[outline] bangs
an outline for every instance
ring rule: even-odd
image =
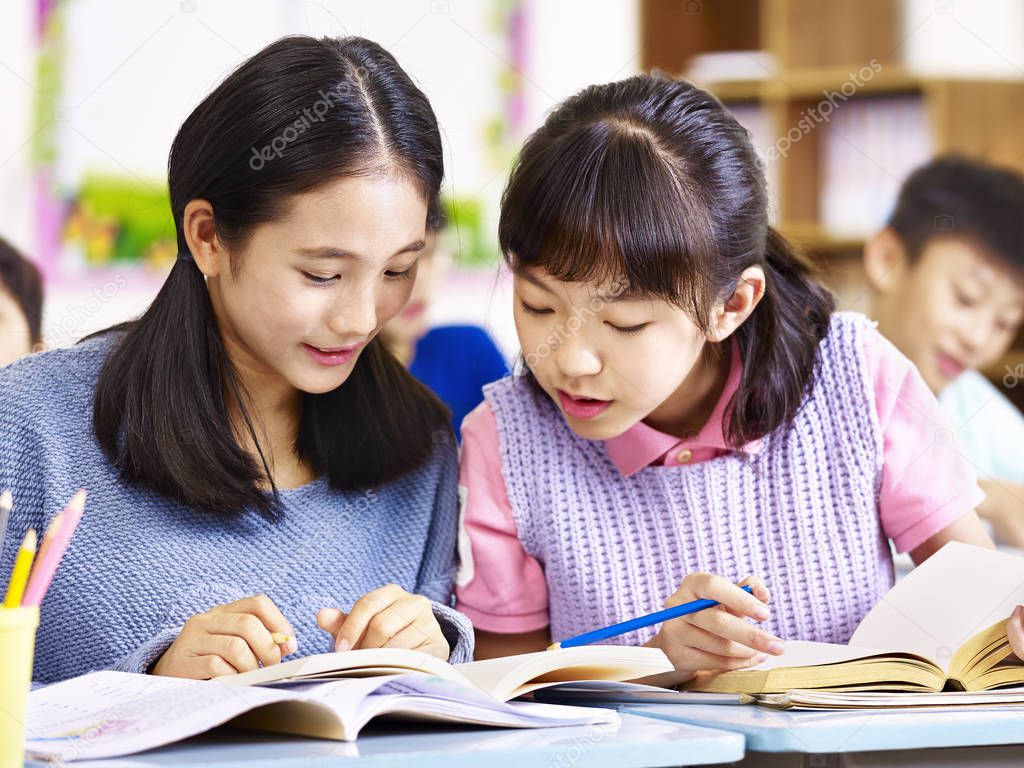
[[[538,267],[559,281],[614,286],[618,298],[661,298],[685,309],[699,322],[712,284],[712,276],[698,265],[710,264],[715,251],[713,232],[701,190],[685,186],[681,159],[671,156],[648,131],[626,122],[597,121],[541,146],[526,146],[503,198],[498,240],[512,272]]]

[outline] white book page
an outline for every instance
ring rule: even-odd
[[[627,646],[592,645],[566,649],[549,650],[456,665],[455,669],[478,688],[500,700],[512,699],[530,680],[564,669],[573,668],[563,676],[568,680],[595,679],[630,679],[673,671],[673,666],[661,650],[656,648]],[[543,686],[531,685],[530,690]]]
[[[1008,617],[1015,606],[1024,602],[1024,558],[1007,553],[952,541],[898,582],[864,618],[851,638],[850,645],[875,647],[914,653],[929,658],[945,671],[958,647],[978,632]]]
[[[125,755],[168,744],[203,732],[257,706],[292,697],[288,692],[259,688],[233,689],[213,681],[201,681],[110,671],[103,671],[68,680],[29,693],[26,717],[26,749],[35,754],[60,758],[64,761]]]
[[[320,654],[299,658],[239,674],[226,675],[216,679],[233,686],[260,685],[286,679],[305,676],[325,676],[333,674],[356,676],[360,674],[391,675],[417,671],[450,679],[460,679],[450,664],[423,652],[405,649],[379,648]]]
[[[403,714],[421,720],[438,720],[510,727],[539,727],[617,722],[617,715],[613,710],[545,704],[501,703],[468,685],[414,673],[399,676],[349,679],[322,683],[301,683],[289,688],[231,687],[216,681],[200,681],[105,671],[67,680],[29,693],[26,723],[26,751],[36,758],[55,758],[65,762],[123,756],[170,744],[191,737],[245,714],[247,725],[300,733],[312,729],[337,739],[354,740],[363,726],[377,714]]]
[[[569,725],[581,725],[619,722],[616,710],[530,702],[508,702],[498,701],[481,691],[435,677],[410,675],[392,679],[367,699],[357,726],[361,727],[375,714],[411,715],[421,719],[429,719],[509,727],[543,727]]]
[[[869,648],[808,641],[786,641],[784,653],[779,656],[771,656],[759,665],[746,668],[740,671],[758,670],[763,671],[779,668],[813,666],[841,663],[891,653],[891,651]]]

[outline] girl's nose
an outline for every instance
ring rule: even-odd
[[[597,352],[578,338],[571,337],[562,341],[555,352],[557,365],[564,378],[576,378],[597,375],[602,369],[601,359]]]
[[[375,292],[370,288],[366,288],[353,295],[348,295],[341,300],[334,310],[330,323],[331,327],[339,336],[368,338],[377,330],[378,320]]]

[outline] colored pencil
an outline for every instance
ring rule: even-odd
[[[560,648],[569,648],[589,644],[638,629],[647,627],[704,610],[720,604],[715,600],[702,599],[676,606],[585,633],[553,644],[547,650],[556,650]],[[753,588],[749,585],[741,588],[750,594]]]
[[[64,509],[63,518],[56,534],[47,550],[45,558],[38,558],[30,576],[22,601],[23,605],[40,605],[51,582],[55,571],[64,555],[73,534],[83,513],[86,494],[85,490],[79,490]]]
[[[3,608],[16,608],[20,606],[37,546],[37,536],[35,531],[30,529],[26,534],[17,554],[3,604]]]

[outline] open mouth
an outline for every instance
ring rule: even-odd
[[[558,390],[559,399],[564,412],[572,418],[581,419],[589,419],[594,418],[604,412],[614,401],[576,396],[562,390]]]
[[[965,370],[965,366],[958,360],[950,356],[940,352],[937,356],[937,361],[938,367],[941,373],[948,378],[952,379],[957,377]]]
[[[302,346],[313,359],[317,363],[327,366],[336,366],[343,365],[351,360],[359,350],[362,344],[339,348],[320,348],[303,342]]]

